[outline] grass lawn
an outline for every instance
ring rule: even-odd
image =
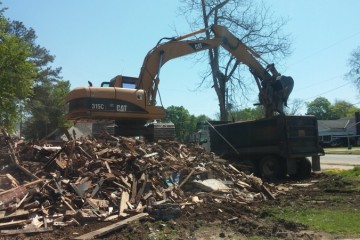
[[[333,209],[311,208],[306,208],[293,211],[295,210],[289,207],[275,213],[276,218],[280,218],[295,222],[301,223],[309,226],[313,229],[324,231],[333,234],[343,234],[356,235],[360,234],[360,209],[342,209],[340,208],[335,210]]]
[[[360,167],[356,167],[352,169],[340,171],[339,170],[329,171],[325,173],[326,176],[322,182],[318,182],[316,187],[311,190],[299,193],[298,198],[292,199],[291,203],[284,201],[282,205],[269,206],[268,210],[271,214],[269,216],[271,220],[278,219],[283,219],[287,221],[303,224],[314,230],[324,231],[335,236],[343,236],[347,237],[360,236]]]

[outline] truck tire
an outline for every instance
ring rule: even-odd
[[[307,158],[299,158],[297,164],[297,170],[296,177],[299,179],[305,179],[310,178],[312,169],[311,167],[311,163],[309,159]]]
[[[275,180],[282,178],[284,175],[284,169],[281,162],[279,158],[272,156],[266,156],[268,157],[264,157],[260,162],[260,172],[261,176],[263,179],[272,181]]]
[[[311,163],[309,159],[304,157],[305,158],[299,158],[295,160],[297,160],[296,167],[296,173],[290,175],[291,178],[297,180],[301,180],[309,178],[311,175],[312,167]]]

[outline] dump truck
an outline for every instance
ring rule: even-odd
[[[270,118],[249,121],[233,122],[206,122],[198,132],[198,142],[207,150],[215,153],[223,159],[232,160],[238,162],[250,163],[255,173],[260,176],[266,179],[278,179],[288,175],[299,178],[305,178],[310,176],[312,170],[316,171],[320,171],[320,156],[324,155],[324,151],[320,144],[318,133],[317,119],[313,116],[309,116],[277,115]]]

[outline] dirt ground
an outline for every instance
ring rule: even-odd
[[[322,203],[316,200],[320,197],[326,199],[326,196],[342,195],[346,195],[348,200],[346,203],[349,207],[360,208],[360,193],[355,191],[345,191],[343,187],[349,183],[347,183],[321,173],[311,175],[313,176],[309,179],[301,181],[293,181],[289,180],[275,184],[283,186],[284,191],[276,196],[276,200],[270,200],[257,202],[255,201],[248,204],[220,203],[222,204],[208,203],[201,203],[184,207],[181,211],[180,217],[169,221],[157,221],[150,217],[143,218],[139,221],[133,222],[114,232],[113,232],[101,239],[128,239],[132,240],[147,239],[248,239],[338,239],[346,236],[333,236],[327,233],[311,230],[308,226],[275,218],[271,220],[267,217],[272,214],[267,210],[269,206],[276,207],[287,207],[291,206],[295,208],[309,207],[311,206],[316,207]],[[57,227],[53,232],[31,235],[21,235],[14,237],[4,237],[0,239],[70,239],[111,224],[114,222],[94,222],[76,227]],[[332,202],[326,206],[332,210],[341,204],[346,204],[341,202]]]

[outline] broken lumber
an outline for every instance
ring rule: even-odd
[[[17,190],[18,189],[20,189],[20,187],[27,187],[44,181],[44,179],[39,179],[37,180],[36,180],[32,182],[19,186],[15,188],[10,189],[2,192],[0,192],[0,196],[1,196],[10,192],[13,192]]]
[[[26,220],[10,221],[11,222],[0,223],[0,229],[4,228],[15,227],[22,226],[26,224],[26,223],[32,221],[27,219]]]
[[[195,171],[194,168],[180,184],[179,187],[180,188],[185,184]]]
[[[127,209],[127,204],[126,204],[129,200],[129,193],[125,191],[123,191],[121,197],[120,205],[119,210],[119,216],[126,217],[127,215],[128,214],[124,213],[124,210]]]
[[[10,158],[15,166],[26,174],[33,179],[40,179],[37,177],[28,170],[19,164],[19,161],[16,155],[14,148],[9,140],[5,141],[7,142],[10,152]],[[3,134],[6,135],[8,134],[3,130]]]
[[[13,235],[22,234],[37,233],[41,233],[54,231],[52,227],[46,227],[44,228],[39,228],[23,229],[5,230],[1,230],[0,233],[0,235]]]

